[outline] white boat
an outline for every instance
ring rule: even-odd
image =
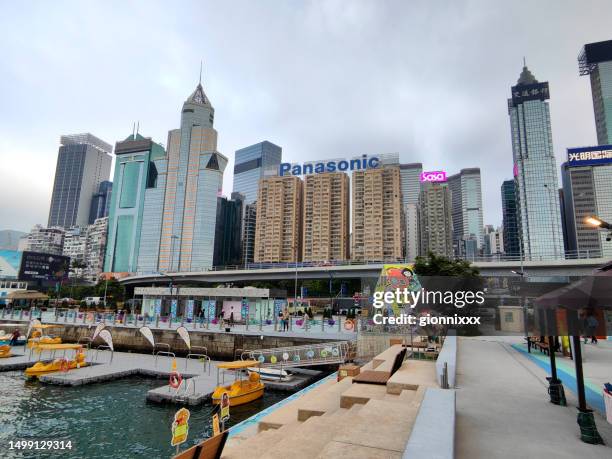
[[[276,369],[272,368],[263,368],[249,367],[247,371],[259,373],[262,380],[277,381],[289,381],[293,379],[293,375],[289,373],[285,370]]]

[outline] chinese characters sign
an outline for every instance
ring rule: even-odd
[[[512,101],[514,105],[531,100],[546,100],[550,98],[548,82],[544,82],[542,83],[537,83],[525,85],[521,84],[512,87]]]

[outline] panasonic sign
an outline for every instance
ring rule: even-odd
[[[420,175],[420,182],[444,182],[448,179],[445,171],[423,171]]]
[[[357,158],[344,160],[333,160],[317,162],[310,162],[301,164],[281,163],[279,167],[279,176],[291,175],[298,176],[302,175],[350,171],[372,169],[378,168],[381,163],[380,157],[369,157],[364,154],[361,158]]]

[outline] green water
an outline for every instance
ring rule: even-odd
[[[171,426],[177,407],[172,405],[158,405],[146,402],[145,398],[147,390],[165,385],[166,381],[133,377],[111,382],[75,387],[62,387],[42,384],[36,381],[26,381],[22,372],[0,372],[0,458],[130,458],[134,457],[153,458],[167,458],[172,456],[176,448],[170,446]],[[211,435],[211,405],[204,405],[199,407],[190,407],[189,438],[182,448],[198,443]],[[9,440],[71,440],[73,449],[54,452],[9,450]],[[232,408],[229,427],[284,398],[286,394],[266,390],[263,398],[248,405]]]

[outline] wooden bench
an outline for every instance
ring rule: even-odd
[[[401,367],[408,349],[404,348],[396,354],[392,367],[390,371],[385,371],[367,370],[362,372],[353,378],[352,382],[355,383],[371,384],[386,385],[387,382],[396,371]]]

